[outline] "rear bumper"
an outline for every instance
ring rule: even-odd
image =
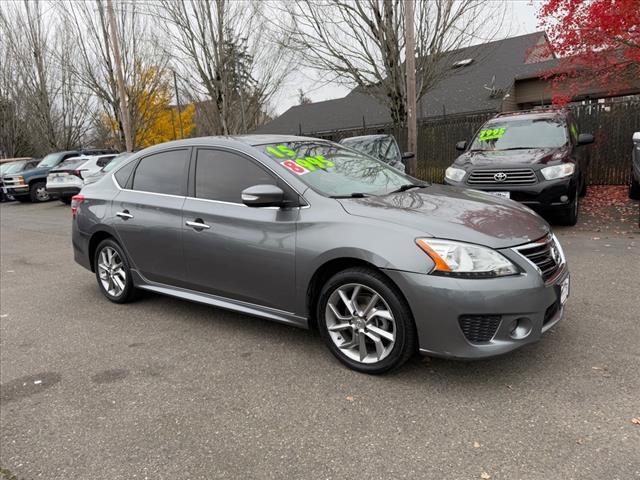
[[[57,196],[71,196],[75,195],[79,193],[81,189],[80,187],[70,186],[51,186],[47,184],[46,190],[50,195]]]
[[[552,209],[567,207],[575,197],[577,182],[577,178],[570,177],[556,180],[545,180],[532,185],[468,185],[463,182],[455,182],[445,179],[445,184],[463,188],[467,188],[489,192],[506,191],[510,192],[510,198],[513,200],[539,210]]]
[[[471,360],[485,358],[503,354],[539,340],[540,336],[563,318],[563,307],[560,303],[560,286],[569,276],[566,264],[551,284],[545,285],[538,273],[532,270],[521,275],[495,279],[467,280],[389,270],[384,271],[398,286],[407,298],[415,320],[421,353],[440,357]],[[492,319],[489,338],[482,341],[473,341],[463,331],[463,324],[471,317],[480,322],[487,318]],[[513,335],[514,325],[519,320],[530,329],[526,336]],[[479,331],[485,328],[482,323],[471,325],[472,330]]]

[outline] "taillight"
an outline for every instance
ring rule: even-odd
[[[71,206],[71,210],[73,218],[76,218],[79,206],[85,199],[84,195],[76,195],[72,197]]]
[[[83,178],[81,172],[83,171],[79,170],[75,170],[71,172],[73,175],[79,177],[81,179]]]

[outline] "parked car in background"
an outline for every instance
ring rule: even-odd
[[[3,179],[8,194],[12,195],[16,200],[23,202],[33,201],[34,202],[42,202],[50,200],[50,196],[46,189],[46,181],[48,173],[55,167],[67,159],[81,155],[96,155],[118,153],[110,149],[91,149],[89,150],[76,150],[50,153],[41,160],[35,167],[23,171],[18,174],[5,174]]]
[[[586,193],[587,174],[590,157],[587,145],[594,141],[593,135],[580,132],[570,112],[563,109],[538,110],[501,113],[483,125],[468,145],[466,141],[457,142],[456,149],[464,151],[445,172],[445,184],[482,190],[497,196],[514,200],[540,211],[552,211],[560,214],[560,220],[567,225],[575,225],[578,219],[579,197]]]
[[[632,169],[629,188],[629,197],[633,199],[640,199],[640,132],[635,132],[632,138],[633,142],[632,159]]]
[[[103,176],[112,171],[121,164],[133,154],[130,152],[123,152],[114,157],[108,164],[96,172],[87,175],[83,177],[84,186],[93,183],[94,183],[103,177]]]
[[[58,198],[62,202],[66,204],[71,203],[71,199],[75,194],[79,193],[84,183],[84,179],[88,176],[94,174],[110,163],[117,154],[109,154],[105,155],[83,156],[69,158],[61,163],[50,171],[47,177],[46,190],[49,195],[54,198]]]
[[[238,137],[207,137],[170,142],[139,151],[100,180],[85,187],[72,201],[72,242],[75,261],[94,272],[98,287],[107,299],[120,304],[132,300],[138,288],[303,327],[317,326],[329,350],[346,366],[367,373],[380,373],[402,365],[417,349],[426,354],[457,358],[478,359],[502,354],[536,341],[561,319],[569,291],[569,271],[560,245],[545,221],[525,206],[471,189],[461,189],[423,183],[370,156],[326,140],[283,135],[249,135]]]
[[[9,195],[3,182],[3,178],[5,174],[18,174],[23,171],[34,168],[39,162],[39,160],[30,158],[28,159],[23,159],[6,163],[0,164],[0,201],[4,202],[15,198],[10,194]]]
[[[403,172],[405,171],[405,166],[404,161],[413,157],[413,153],[409,152],[402,154],[399,146],[394,136],[386,134],[378,134],[376,135],[371,135],[352,137],[342,139],[339,143],[345,146],[359,151],[369,155]]]

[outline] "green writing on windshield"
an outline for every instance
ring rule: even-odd
[[[479,138],[479,142],[484,142],[499,139],[503,137],[506,131],[506,128],[497,128],[493,129],[484,129],[480,131]]]
[[[290,159],[298,165],[305,168],[310,171],[314,171],[318,168],[323,169],[334,166],[334,163],[326,159],[323,155],[307,156],[303,158],[296,158],[296,152],[290,149],[285,145],[277,145],[275,146],[269,146],[265,148],[265,152],[273,158],[279,159],[283,159],[287,158]],[[291,167],[285,166],[287,168]]]

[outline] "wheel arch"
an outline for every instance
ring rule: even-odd
[[[396,289],[405,302],[409,305],[407,300],[403,293],[398,286],[382,269],[370,262],[356,257],[338,257],[327,261],[320,265],[314,272],[307,286],[305,302],[309,328],[317,329],[317,321],[315,309],[323,285],[334,275],[341,271],[356,267],[364,267],[375,271],[386,278]]]
[[[95,272],[95,253],[98,246],[101,242],[107,239],[112,239],[117,242],[118,242],[117,238],[111,232],[104,230],[98,230],[92,234],[89,240],[88,247],[88,253],[91,270],[93,272]]]

